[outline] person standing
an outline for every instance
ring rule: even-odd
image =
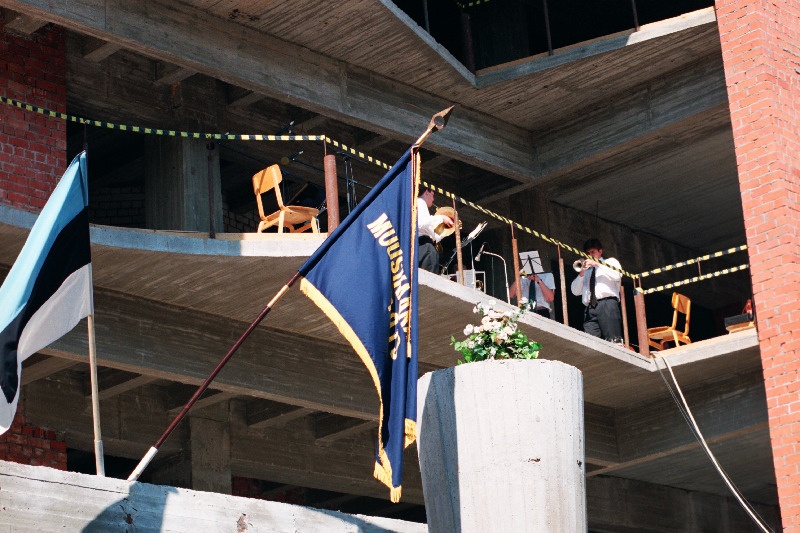
[[[434,231],[437,226],[443,223],[451,228],[453,224],[453,220],[449,217],[445,215],[431,215],[429,209],[433,205],[434,197],[434,191],[428,188],[423,188],[417,199],[418,249],[419,262],[418,262],[419,268],[432,272],[437,273],[439,269],[439,255],[436,249],[435,245],[441,238]]]
[[[622,336],[621,315],[619,302],[621,281],[621,264],[614,258],[603,259],[602,243],[597,239],[592,237],[583,245],[584,252],[592,258],[586,259],[578,275],[571,285],[571,290],[574,295],[582,297],[582,302],[586,306],[583,327],[584,331],[592,335],[613,342],[622,343]]]

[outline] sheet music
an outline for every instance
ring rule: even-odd
[[[527,275],[534,273],[539,274],[543,273],[544,271],[539,253],[536,249],[531,251],[519,252],[520,264],[521,272]]]

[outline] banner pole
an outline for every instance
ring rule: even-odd
[[[129,481],[136,481],[155,455],[159,448],[210,385],[213,380],[244,342],[280,299],[301,276],[299,270],[280,290],[264,308],[256,318],[234,344],[212,372],[198,388],[179,413],[161,436],[145,455],[127,479]]]
[[[91,394],[92,411],[94,434],[94,444],[96,467],[97,475],[105,477],[104,460],[104,453],[101,433],[99,399],[99,390],[97,368],[96,346],[95,333],[94,314],[87,315],[88,333],[88,343],[90,372]]]

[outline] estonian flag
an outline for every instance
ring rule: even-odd
[[[402,463],[403,449],[416,440],[417,330],[417,287],[416,192],[417,186],[415,166],[419,155],[409,150],[392,168],[333,233],[324,242],[299,270],[303,278],[300,289],[332,320],[360,357],[372,376],[380,401],[380,419],[374,476],[390,488],[390,499],[397,503],[401,495]]]
[[[88,196],[85,152],[81,153],[71,163],[35,222],[23,248],[0,289],[0,390],[0,434],[6,432],[13,421],[20,392],[20,376],[22,361],[67,333],[83,318],[93,313],[92,285],[89,230],[87,209]]]

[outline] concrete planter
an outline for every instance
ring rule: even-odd
[[[586,521],[582,374],[578,369],[557,361],[539,360],[502,360],[466,364],[426,374],[418,381],[418,449],[429,529],[433,532],[491,531],[579,532],[587,529]]]

